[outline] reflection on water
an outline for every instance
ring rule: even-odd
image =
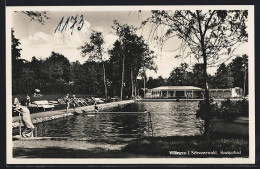
[[[146,109],[151,112],[153,129],[154,136],[167,136],[200,135],[203,124],[203,121],[196,118],[196,111],[198,102],[147,102],[139,103],[141,102],[106,110],[113,112],[122,112],[117,114],[97,114],[93,116],[86,114],[77,115],[36,124],[39,137],[82,137],[92,139],[126,138],[133,138],[145,136],[149,135],[148,120],[148,115],[143,113],[133,114],[123,112],[141,112]],[[14,129],[14,134],[18,134],[18,129]]]

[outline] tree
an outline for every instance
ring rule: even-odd
[[[133,26],[130,26],[126,24],[121,24],[117,21],[114,21],[114,26],[112,27],[116,32],[119,38],[114,44],[114,48],[109,52],[111,56],[110,59],[111,63],[113,62],[117,63],[121,63],[122,67],[120,65],[122,71],[121,78],[121,90],[120,94],[123,99],[123,89],[125,84],[125,88],[130,88],[126,91],[130,91],[127,96],[132,96],[136,95],[137,77],[141,72],[145,68],[153,70],[156,70],[153,60],[155,57],[153,53],[145,42],[142,36],[138,36],[136,33],[137,29]],[[125,79],[129,79],[130,83],[125,83]]]
[[[20,12],[28,16],[29,17],[31,21],[37,21],[43,25],[45,23],[45,19],[50,19],[48,16],[46,11],[22,11]]]
[[[25,67],[25,65],[24,60],[19,57],[21,57],[21,53],[19,52],[23,49],[19,48],[20,44],[20,40],[15,37],[14,33],[14,29],[12,27],[11,32],[11,42],[12,66],[12,92],[14,93],[18,93],[22,92],[22,77],[23,67]]]
[[[86,88],[85,86],[89,83],[86,83],[85,75],[86,75],[85,71],[83,67],[80,63],[81,62],[78,61],[71,63],[70,70],[70,76],[69,89],[73,91],[71,92],[77,93],[82,92],[80,93],[84,93],[86,92]]]
[[[16,38],[14,34],[14,30],[12,27],[11,31],[12,39],[12,46],[11,44],[12,52],[12,61],[15,61],[19,59],[21,55],[20,52],[22,49],[20,48],[19,47],[21,43],[20,43],[19,39]]]
[[[69,83],[70,79],[70,64],[68,59],[61,54],[53,52],[52,52],[50,57],[49,57],[43,62],[42,69],[43,78],[46,84],[45,85],[45,90],[44,92],[58,93],[59,92],[65,92],[66,88],[66,85]]]
[[[234,79],[231,74],[231,72],[228,66],[225,65],[225,63],[222,63],[215,74],[214,81],[214,87],[217,88],[223,89],[227,88],[231,88],[233,87],[233,83]]]
[[[196,64],[193,66],[192,75],[190,78],[192,79],[192,84],[193,84],[197,87],[199,87],[203,88],[204,87],[203,78],[203,64]],[[208,79],[209,85],[210,87],[210,83],[211,81],[208,74]]]
[[[190,85],[190,83],[188,77],[188,70],[187,72],[188,64],[186,63],[181,63],[181,66],[179,67],[174,68],[174,70],[170,73],[170,77],[168,79],[168,84],[171,85],[183,86],[184,85]]]
[[[155,88],[161,86],[166,86],[167,85],[166,80],[161,76],[159,76],[156,78],[149,77],[146,83],[146,85],[148,89]]]
[[[205,95],[205,106],[206,104],[205,113],[207,114],[205,120],[205,130],[204,134],[208,136],[208,129],[210,125],[210,120],[211,116],[208,110],[210,105],[209,101],[208,78],[207,70],[208,66],[217,65],[215,64],[223,63],[225,60],[230,59],[235,49],[242,43],[247,41],[248,36],[246,23],[247,21],[248,11],[236,10],[211,10],[205,11],[199,10],[193,11],[187,10],[165,11],[156,11],[152,11],[152,16],[146,19],[143,23],[143,25],[151,24],[151,35],[158,41],[161,46],[169,39],[176,37],[180,39],[182,43],[178,49],[183,50],[187,50],[184,56],[193,56],[199,60],[203,60],[203,71]],[[162,35],[157,33],[162,30],[166,30]],[[224,55],[228,56],[223,60],[219,57]]]
[[[105,92],[105,96],[107,99],[107,87],[106,76],[106,72],[103,55],[104,51],[103,44],[104,44],[104,40],[103,36],[101,32],[93,31],[92,32],[90,38],[90,43],[86,43],[82,46],[79,47],[80,51],[81,49],[81,54],[83,57],[88,56],[89,56],[89,61],[97,61],[102,63],[103,69],[103,77]]]
[[[125,70],[125,61],[126,55],[129,51],[129,49],[124,48],[129,41],[131,37],[131,35],[133,35],[136,30],[136,28],[132,26],[126,25],[128,24],[123,25],[121,24],[116,20],[115,19],[114,24],[112,27],[116,32],[116,33],[119,37],[119,41],[118,39],[115,43],[115,50],[110,52],[111,54],[114,53],[114,57],[116,53],[117,54],[122,55],[122,69],[121,82],[121,86],[120,95],[121,101],[123,98],[123,90],[124,86]]]
[[[44,60],[38,59],[34,56],[33,56],[30,63],[29,61],[28,64],[28,68],[31,72],[32,70],[33,78],[29,81],[31,82],[31,86],[30,90],[34,90],[35,88],[39,89],[43,89],[43,88],[45,85],[45,81],[43,79],[42,68]]]
[[[234,78],[233,87],[238,87],[243,88],[246,96],[248,93],[248,70],[247,72],[248,64],[248,57],[245,53],[245,55],[242,55],[242,57],[238,57],[234,58],[230,64],[228,65],[230,68],[232,77]]]

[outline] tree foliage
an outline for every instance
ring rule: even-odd
[[[248,11],[232,10],[215,10],[203,11],[199,10],[193,11],[187,10],[165,11],[159,11],[155,10],[157,11],[152,11],[152,16],[143,22],[144,26],[146,24],[151,24],[151,33],[154,39],[159,41],[159,45],[163,46],[166,41],[174,37],[179,38],[182,42],[181,46],[177,49],[187,50],[186,57],[191,55],[200,60],[203,56],[204,51],[206,56],[208,66],[209,65],[213,66],[226,60],[230,58],[225,56],[224,60],[220,59],[220,55],[231,56],[236,48],[243,42],[247,42],[248,38],[248,34],[246,30],[247,26],[246,25],[248,15]],[[159,33],[162,28],[165,30],[163,34]]]
[[[104,39],[102,33],[103,32],[92,31],[90,38],[90,42],[89,43],[85,43],[84,45],[79,47],[79,50],[81,50],[81,54],[83,57],[88,56],[88,60],[91,61],[97,61],[102,63],[103,69],[103,78],[105,91],[105,95],[106,99],[108,95],[107,86],[106,73],[106,69],[105,67],[103,55],[104,53],[104,47],[103,49]]]
[[[234,58],[230,64],[228,65],[231,72],[231,74],[234,80],[233,81],[233,86],[238,87],[239,87],[245,90],[245,94],[246,96],[248,93],[248,57],[245,53],[244,55]],[[245,86],[245,89],[244,88]]]
[[[12,44],[11,42],[12,56],[12,61],[17,61],[20,57],[21,56],[20,51],[23,49],[19,48],[20,44],[21,44],[19,39],[16,38],[14,34],[14,30],[12,28],[11,30],[11,34],[12,38],[11,36]]]
[[[231,88],[235,85],[233,85],[234,78],[232,76],[230,68],[224,63],[222,63],[217,70],[217,71],[214,78],[214,88],[221,88],[219,89]]]
[[[231,58],[235,49],[242,43],[247,42],[248,38],[248,34],[246,30],[247,26],[246,24],[248,15],[248,11],[236,10],[210,10],[204,11],[200,10],[190,11],[192,10],[160,11],[156,10],[152,12],[152,16],[146,19],[143,23],[143,25],[151,24],[151,36],[156,40],[158,40],[160,46],[163,46],[166,41],[171,38],[176,37],[180,39],[182,43],[178,49],[183,51],[181,55],[188,56],[192,56],[198,60],[203,60],[203,71],[205,95],[205,102],[206,108],[209,112],[210,105],[209,101],[208,78],[207,70],[208,66],[220,64]],[[210,124],[210,116],[207,116],[205,122],[205,135],[208,135],[208,128]],[[162,34],[158,34],[161,30],[165,30]],[[220,56],[224,56],[226,56],[223,61]]]
[[[49,17],[47,12],[45,11],[21,11],[21,13],[22,13],[29,17],[31,21],[36,21],[42,24],[42,25],[44,24],[46,19],[47,19],[47,20],[51,18]]]
[[[138,84],[137,81],[137,77],[142,73],[143,69],[147,69],[156,70],[156,67],[153,60],[155,57],[154,53],[145,42],[143,37],[136,34],[136,30],[137,30],[134,26],[130,26],[126,24],[121,24],[117,21],[114,21],[113,29],[114,29],[119,38],[114,44],[114,46],[109,52],[110,56],[111,56],[109,61],[112,66],[113,72],[121,72],[121,74],[115,73],[111,74],[118,77],[111,77],[111,79],[117,80],[111,83],[114,85],[119,87],[118,80],[115,79],[120,79],[121,75],[121,96],[123,91],[126,93],[125,95],[130,97],[136,94],[135,91]]]
[[[189,84],[190,82],[188,76],[188,70],[187,72],[188,64],[186,63],[181,63],[181,66],[179,67],[174,68],[170,74],[170,77],[168,79],[168,84],[174,86],[178,86],[191,85]]]

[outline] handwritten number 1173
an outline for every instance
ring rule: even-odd
[[[71,16],[70,18],[69,16],[64,24],[63,26],[64,15],[54,31],[55,34],[58,31],[62,32],[61,33],[68,28],[66,27],[68,26],[70,21],[72,21],[72,25],[70,26],[71,32],[71,36],[73,33],[73,31],[75,26],[78,21],[77,18],[78,20],[78,15],[76,15],[76,17]],[[84,22],[83,15],[80,15],[80,18],[77,29],[79,31],[81,30],[84,24]]]

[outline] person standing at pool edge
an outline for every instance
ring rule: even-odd
[[[27,93],[26,102],[27,107],[30,103],[30,97]]]
[[[76,103],[77,99],[75,96],[75,95],[73,95],[72,100],[73,108],[75,112]]]
[[[26,100],[22,100],[21,103],[21,105],[17,105],[17,108],[16,106],[15,111],[19,112],[21,114],[22,118],[22,122],[26,128],[24,130],[22,133],[22,137],[33,137],[33,132],[35,127],[34,126],[31,119],[30,111],[27,107],[26,104]]]
[[[69,108],[69,103],[70,99],[69,98],[69,94],[67,94],[64,99],[66,104],[67,104],[66,111],[67,112]]]
[[[97,102],[95,100],[94,105],[94,109],[96,113],[97,111],[97,114],[99,110],[98,109]]]

